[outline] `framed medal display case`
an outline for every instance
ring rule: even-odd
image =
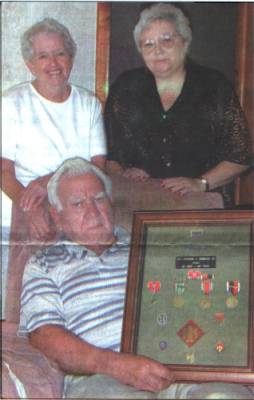
[[[159,361],[169,367],[173,371],[177,381],[193,381],[197,382],[214,381],[237,382],[254,384],[254,272],[253,233],[254,211],[239,210],[235,211],[215,211],[151,211],[134,213],[131,249],[128,276],[122,343],[122,351],[143,355]]]

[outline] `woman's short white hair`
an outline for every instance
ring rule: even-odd
[[[181,9],[171,4],[165,3],[159,3],[149,7],[145,9],[141,12],[139,20],[136,25],[133,32],[134,36],[135,43],[139,52],[140,50],[140,37],[143,31],[147,28],[149,24],[157,20],[163,20],[168,21],[174,24],[176,31],[182,38],[187,44],[188,49],[190,45],[192,40],[192,30],[190,24],[190,20],[186,17]]]
[[[72,59],[74,58],[76,53],[77,48],[76,44],[67,28],[56,20],[52,18],[44,18],[44,19],[32,25],[29,29],[25,31],[21,37],[21,50],[23,58],[26,62],[32,59],[34,54],[33,45],[34,38],[41,33],[51,34],[49,33],[57,33],[62,36],[64,43],[65,49]]]
[[[91,173],[97,176],[104,185],[105,190],[107,195],[111,200],[112,196],[112,187],[110,178],[94,165],[86,160],[80,157],[75,157],[66,160],[61,164],[50,179],[47,186],[48,196],[49,203],[60,212],[62,209],[62,205],[58,195],[58,189],[60,180],[65,176],[73,177],[78,176],[85,174]]]

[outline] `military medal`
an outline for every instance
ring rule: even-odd
[[[224,322],[225,316],[223,312],[216,312],[214,316],[216,321],[220,324],[222,324]]]
[[[227,299],[226,300],[226,304],[228,308],[235,308],[238,304],[238,297],[237,299],[238,294],[240,291],[240,282],[237,280],[229,281],[229,279],[226,283],[226,287],[228,295]]]
[[[216,345],[216,349],[218,353],[221,353],[224,349],[225,347],[223,342],[217,342]]]
[[[213,289],[213,280],[212,282],[213,276],[212,278],[208,277],[207,279],[206,276],[204,280],[203,278],[201,284],[201,289],[205,295],[205,297],[201,299],[200,303],[200,307],[203,309],[205,309],[210,308],[211,304],[211,300],[209,296]]]
[[[161,287],[161,282],[159,281],[148,281],[147,286],[148,290],[153,294],[151,301],[151,305],[152,304],[156,302],[155,294],[160,291]]]
[[[167,342],[163,340],[164,341],[160,341],[159,344],[159,346],[162,351],[166,350],[166,349],[168,345],[168,343]]]
[[[186,356],[186,361],[190,363],[190,364],[194,364],[195,362],[195,356],[194,352],[190,352],[192,353],[187,353]]]
[[[158,325],[163,326],[167,325],[167,319],[168,321],[167,314],[165,313],[160,313],[159,315],[158,313],[157,320]]]
[[[174,284],[175,290],[175,295],[173,301],[174,306],[177,308],[179,308],[183,306],[184,304],[184,299],[183,295],[185,290],[185,285],[184,281],[179,281],[181,282],[175,282],[175,286]]]

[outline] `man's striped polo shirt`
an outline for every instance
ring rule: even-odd
[[[20,334],[28,333],[45,324],[59,325],[64,327],[93,345],[118,351],[120,347],[121,334],[129,253],[129,236],[124,229],[117,227],[115,231],[118,240],[112,247],[106,250],[99,256],[82,246],[70,242],[62,241],[53,246],[48,247],[38,252],[31,258],[26,266],[23,279],[23,286],[21,300]]]

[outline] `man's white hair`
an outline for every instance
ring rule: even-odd
[[[97,167],[91,163],[84,159],[80,157],[75,157],[66,160],[61,164],[50,179],[47,186],[48,196],[49,203],[55,208],[56,208],[58,212],[62,210],[62,205],[58,195],[58,191],[59,183],[62,177],[67,176],[72,177],[79,176],[85,174],[91,173],[97,176],[103,184],[105,188],[106,193],[111,200],[112,196],[112,186],[110,178],[105,174]]]
[[[136,25],[133,32],[136,45],[139,52],[140,50],[140,37],[143,31],[147,28],[149,24],[157,20],[164,20],[173,23],[177,32],[187,44],[187,49],[189,49],[192,39],[192,32],[190,24],[190,20],[186,17],[181,9],[171,4],[165,3],[159,3],[146,8],[141,12],[139,20]]]

